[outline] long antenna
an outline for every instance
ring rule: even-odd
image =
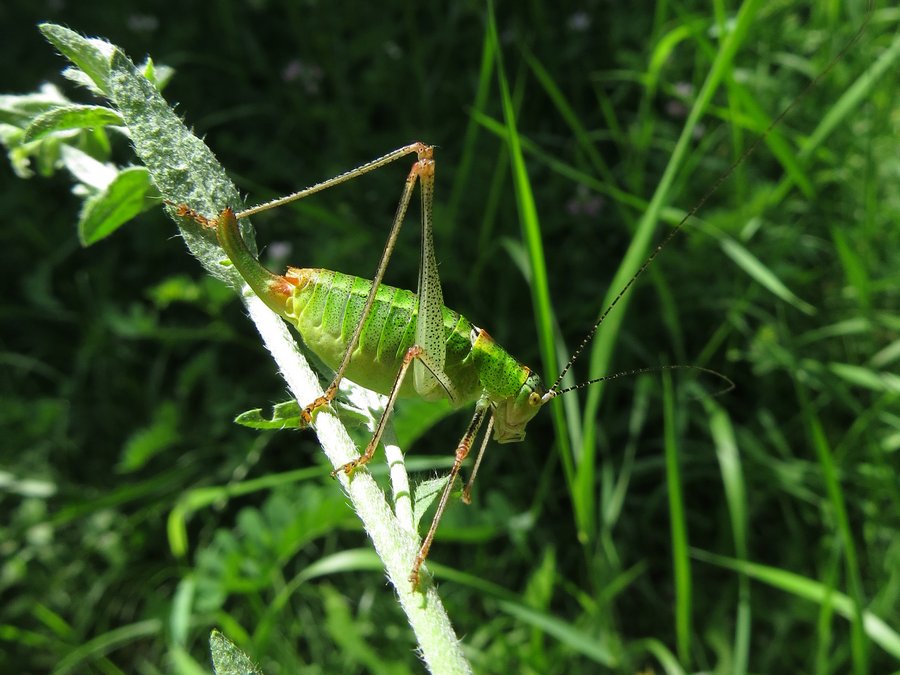
[[[725,375],[714,370],[699,366],[690,365],[673,364],[653,367],[645,367],[623,371],[596,378],[559,390],[552,390],[546,395],[550,398],[581,389],[595,383],[627,377],[631,377],[648,373],[657,373],[669,370],[694,370],[717,377],[724,382],[724,386],[719,390],[713,393],[712,396],[720,396],[736,388],[733,381]]]
[[[871,19],[873,2],[870,0],[866,17],[858,30],[843,48],[831,59],[827,65],[793,100],[740,155],[712,185],[701,198],[683,217],[655,248],[641,266],[623,287],[612,301],[604,310],[582,341],[549,390],[553,394],[561,393],[558,388],[564,377],[585,348],[591,341],[599,327],[624,295],[653,262],[659,254],[684,227],[689,220],[701,209],[708,200],[760,144],[771,132],[833,68],[858,41]],[[600,378],[591,382],[601,381],[609,378]]]

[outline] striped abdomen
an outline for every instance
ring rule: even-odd
[[[360,318],[372,281],[330,270],[289,268],[284,278],[295,286],[282,314],[297,328],[307,346],[333,370],[338,367]],[[472,402],[485,390],[496,400],[515,395],[530,372],[501,348],[485,332],[451,309],[442,307],[446,345],[445,372],[456,388],[457,406]],[[406,351],[414,344],[416,327],[416,294],[383,284],[377,290],[374,303],[346,373],[348,378],[364,387],[386,395],[394,382]],[[406,377],[400,396],[416,396],[412,378]]]

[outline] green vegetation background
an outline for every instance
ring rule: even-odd
[[[886,672],[900,668],[900,466],[898,110],[896,66],[871,85],[814,153],[803,154],[803,144],[868,67],[896,47],[898,12],[878,6],[863,37],[782,124],[780,160],[764,145],[736,172],[633,290],[610,370],[676,363],[710,366],[736,381],[737,389],[723,398],[699,398],[688,377],[617,380],[603,390],[595,432],[587,491],[568,487],[550,414],[533,421],[524,444],[489,447],[473,508],[452,507],[432,554],[448,609],[477,672],[595,673],[600,653],[614,655],[613,669],[738,672]],[[233,295],[205,277],[159,209],[148,211],[106,241],[82,250],[74,226],[80,203],[64,173],[24,182],[0,168],[2,302],[0,668],[4,672],[203,672],[210,628],[218,626],[270,672],[417,672],[416,646],[337,484],[330,480],[312,434],[255,432],[232,424],[235,414],[286,399],[285,388]],[[415,139],[438,145],[437,246],[445,299],[539,371],[543,370],[507,150],[489,120],[503,120],[495,75],[481,70],[486,11],[481,3],[182,2],[135,9],[123,3],[27,3],[16,0],[0,7],[4,93],[25,93],[50,80],[81,101],[90,99],[58,76],[65,64],[41,38],[35,23],[47,19],[113,41],[138,61],[146,55],[177,70],[164,95],[206,140],[252,203],[311,184]],[[646,5],[642,13],[618,3],[589,2],[500,7],[498,23],[538,212],[558,330],[570,352],[596,317],[643,208],[656,188],[696,91],[709,70],[717,19],[701,3]],[[865,18],[862,4],[775,2],[761,8],[675,182],[669,202],[681,211],[693,206],[760,129],[844,46]],[[255,221],[268,263],[328,267],[364,275],[373,271],[407,168],[400,165]],[[215,501],[188,515],[189,554],[173,556],[166,521],[194,490],[269,476],[276,487]],[[466,420],[462,413],[443,420],[407,449],[428,476],[445,466]],[[418,262],[414,219],[387,274],[390,282],[414,288]],[[781,189],[791,158],[809,185]],[[356,552],[354,572],[332,572],[336,553]],[[795,296],[775,296],[765,274],[775,275]],[[128,145],[119,142],[116,159],[130,161]],[[578,380],[587,378],[587,358],[576,366]]]

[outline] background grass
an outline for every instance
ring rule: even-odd
[[[471,508],[452,507],[433,550],[433,564],[449,611],[477,672],[595,672],[599,663],[623,671],[887,672],[899,667],[900,383],[898,142],[896,66],[869,83],[862,73],[898,51],[897,10],[877,6],[861,40],[704,207],[600,330],[608,350],[593,353],[594,375],[668,362],[709,366],[736,380],[737,389],[721,399],[702,395],[717,385],[677,373],[616,381],[532,422],[523,444],[490,447]],[[445,299],[539,371],[550,370],[551,350],[572,351],[599,313],[651,201],[720,50],[723,25],[747,27],[660,199],[656,241],[853,35],[866,14],[862,3],[748,3],[740,16],[736,6],[660,3],[643,13],[604,3],[498,9],[495,42],[481,2],[430,6],[222,1],[137,12],[116,4],[3,4],[4,92],[30,92],[64,67],[34,28],[38,19],[60,22],[177,69],[165,94],[207,141],[253,203],[326,178],[417,138],[439,146],[436,235]],[[208,630],[217,625],[270,672],[417,671],[412,636],[337,485],[328,479],[312,435],[258,434],[231,424],[236,413],[286,399],[284,387],[233,297],[201,273],[160,211],[149,211],[109,240],[81,250],[73,226],[79,203],[63,174],[25,184],[4,168],[2,267],[3,568],[0,577],[0,666],[4,672],[186,672],[205,667]],[[269,264],[322,266],[366,275],[374,269],[406,169],[385,170],[310,201],[255,219]],[[466,419],[447,417],[407,449],[425,476],[446,462]],[[415,287],[416,228],[409,227],[387,276],[392,284]],[[535,235],[542,246],[551,314],[533,309],[542,283]],[[508,84],[505,102],[495,58],[499,47]],[[590,376],[587,355],[575,367],[575,382]]]

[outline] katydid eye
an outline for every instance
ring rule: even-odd
[[[529,403],[533,406],[538,406],[541,402],[541,396],[536,392],[532,392],[529,397]]]

